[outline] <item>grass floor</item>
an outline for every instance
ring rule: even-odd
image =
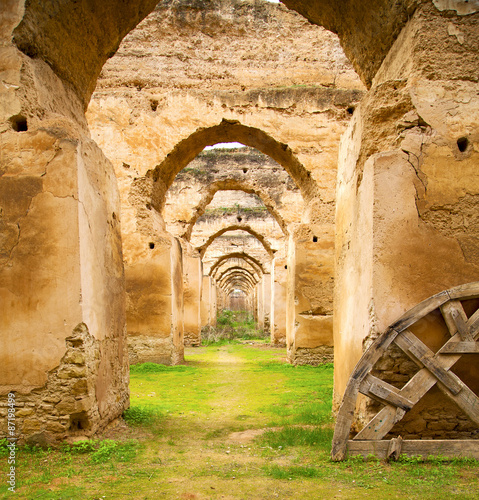
[[[351,460],[341,463],[330,463],[329,456],[333,425],[331,420],[332,366],[314,367],[292,367],[284,362],[285,350],[259,343],[254,345],[221,345],[186,349],[186,366],[168,367],[147,364],[131,367],[131,409],[125,413],[125,421],[107,432],[101,441],[86,441],[57,450],[39,450],[23,448],[17,451],[17,492],[8,493],[5,472],[0,489],[0,498],[58,499],[324,499],[479,499],[479,470],[477,461],[423,461],[411,459],[389,464],[375,460]],[[3,470],[7,469],[7,460],[4,455],[0,460]]]

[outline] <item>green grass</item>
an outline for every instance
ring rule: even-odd
[[[330,447],[333,435],[333,430],[330,428],[322,428],[320,427],[311,429],[299,427],[289,427],[289,426],[277,431],[267,431],[262,437],[261,442],[273,448],[284,449],[288,447],[303,446],[317,447],[329,453]]]
[[[372,458],[365,460],[355,458],[339,463],[330,462],[329,455],[333,424],[331,418],[332,366],[313,367],[303,366],[293,367],[285,363],[286,350],[256,343],[206,346],[186,349],[187,365],[170,367],[148,363],[133,366],[131,370],[131,408],[124,413],[125,422],[99,439],[91,439],[53,449],[22,447],[17,452],[17,492],[10,496],[5,481],[0,484],[0,498],[89,500],[96,499],[240,499],[287,498],[313,499],[324,498],[362,499],[477,499],[479,488],[478,462],[474,460],[447,460],[441,457],[427,459],[402,457],[397,463],[385,463]],[[6,471],[7,459],[0,441],[0,463]]]
[[[269,335],[263,331],[257,329],[253,316],[245,311],[234,311],[223,309],[218,314],[216,327],[207,327],[202,330],[202,346],[214,345],[218,346],[243,342],[252,340],[265,342],[269,341]]]

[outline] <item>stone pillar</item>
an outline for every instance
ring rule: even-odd
[[[210,288],[211,292],[210,297],[211,297],[210,310],[210,326],[215,327],[217,322],[218,300],[218,288],[216,284],[215,280],[211,279],[210,284]]]
[[[183,258],[184,294],[184,342],[185,346],[198,346],[201,342],[201,316],[200,316],[202,277],[202,264],[199,255],[193,255],[189,252],[183,251]]]
[[[294,247],[288,258],[288,287],[295,287],[289,291],[288,304],[290,308],[289,326],[288,359],[292,364],[308,364],[315,365],[333,361],[333,323],[332,308],[334,269],[334,226],[330,224],[315,225],[311,224],[300,227],[294,234],[294,244],[290,241],[290,247]]]
[[[273,268],[272,278],[274,278],[274,282],[272,284],[274,291],[272,298],[273,321],[271,323],[271,342],[274,344],[282,344],[286,345],[286,317],[287,273],[287,266],[284,260],[279,261],[275,260]]]
[[[460,16],[447,9],[456,2],[423,3],[402,30],[375,77],[371,90],[356,110],[341,144],[338,169],[336,232],[336,266],[338,279],[335,292],[335,407],[339,404],[350,374],[365,348],[398,317],[424,299],[445,289],[479,279],[478,251],[479,231],[476,219],[479,208],[479,183],[477,173],[479,161],[479,101],[476,82],[471,81],[471,75],[479,75],[479,60],[477,56],[477,38],[478,14]]]
[[[270,291],[270,299],[269,304],[270,312],[269,325],[269,329],[270,341],[274,344],[275,332],[275,274],[275,259],[273,259],[271,263],[271,268]]]
[[[287,294],[286,284],[275,281],[274,284],[274,324],[272,325],[271,340],[272,344],[286,344],[286,292]]]
[[[264,295],[264,287],[265,275],[263,275],[260,281],[256,286],[257,294],[257,325],[259,330],[264,330],[265,324],[265,318]]]
[[[14,392],[16,407],[16,435],[23,441],[45,445],[75,434],[91,436],[121,414],[128,405],[128,362],[126,349],[124,277],[119,218],[120,206],[118,189],[112,166],[95,143],[89,139],[81,99],[40,59],[30,59],[13,45],[11,32],[23,16],[23,1],[2,3],[0,31],[0,221],[0,406],[6,406],[7,393]],[[7,418],[1,418],[0,439],[7,434]]]
[[[202,288],[200,309],[201,323],[201,327],[211,326],[211,309],[212,291],[211,278],[208,276],[202,276]]]
[[[286,335],[287,357],[289,362],[293,362],[296,349],[295,344],[295,325],[296,327],[295,318],[295,242],[290,234],[288,245],[288,251],[286,269]]]
[[[271,321],[272,299],[272,277],[275,274],[265,274],[263,277],[263,304],[264,326],[264,332],[270,334],[271,330]],[[272,265],[272,270],[274,269]]]
[[[256,284],[252,291],[252,301],[253,311],[252,309],[253,317],[255,322],[258,322],[259,317],[258,314],[258,284]]]
[[[181,363],[183,358],[183,281],[182,249],[178,240],[167,233],[161,234],[159,227],[156,239],[137,233],[124,236],[126,261],[127,317],[128,341],[130,363],[151,362],[169,365]]]

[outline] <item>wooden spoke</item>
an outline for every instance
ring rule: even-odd
[[[388,403],[396,407],[401,408],[406,411],[410,410],[414,405],[414,403],[402,396],[399,389],[370,374],[369,373],[362,383],[359,389],[361,393],[378,400],[383,403]]]
[[[402,419],[406,412],[404,410],[387,405],[354,437],[354,440],[380,440],[391,430],[394,425]]]
[[[470,325],[468,325],[468,320],[461,303],[457,300],[453,300],[441,306],[441,311],[445,320],[451,335],[452,336],[459,332],[462,341],[472,340],[470,329]]]
[[[464,342],[448,342],[440,349],[439,354],[456,354],[475,353],[479,353],[479,342],[469,341]]]
[[[395,342],[407,355],[412,356],[426,368],[454,394],[458,394],[461,389],[460,381],[457,376],[447,371],[449,367],[447,362],[445,367],[435,356],[434,353],[410,332],[406,331],[396,338]],[[453,358],[449,357],[445,358],[450,360]]]

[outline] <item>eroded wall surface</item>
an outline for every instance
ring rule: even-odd
[[[193,346],[198,346],[201,342],[201,304],[202,296],[203,274],[202,263],[199,255],[188,245],[184,245],[183,258],[183,262],[184,290],[183,295],[184,321],[184,345]]]
[[[479,17],[477,13],[458,15],[449,9],[440,10],[433,3],[425,2],[402,30],[375,77],[370,91],[356,111],[341,144],[336,222],[337,282],[335,298],[335,356],[342,361],[335,366],[336,405],[354,365],[369,342],[405,311],[426,298],[445,289],[478,279],[479,268],[475,259],[478,237],[476,220],[477,204],[477,177],[474,167],[478,161],[478,102],[477,94]],[[412,436],[451,436],[451,431],[467,431],[457,409],[451,409],[438,393],[433,395],[430,408],[422,406],[400,432]],[[378,370],[395,374],[395,383],[405,382],[411,375],[411,363],[383,359]],[[431,323],[423,325],[426,336],[442,335]],[[477,374],[468,373],[463,380],[476,386]],[[362,407],[358,413],[358,427],[369,409]],[[440,430],[439,415],[445,423]],[[475,355],[471,355],[470,364],[475,364]]]
[[[12,1],[3,4],[0,28],[0,337],[2,415],[6,416],[6,393],[13,392],[16,396],[16,432],[19,439],[45,444],[76,434],[91,435],[120,415],[129,403],[125,326],[124,278],[120,230],[120,200],[112,165],[88,135],[81,94],[39,57],[33,59],[19,50],[13,41],[12,32],[32,11],[25,13],[23,3]],[[5,436],[7,420],[2,418],[0,433]],[[35,27],[35,18],[28,17],[29,23]]]

